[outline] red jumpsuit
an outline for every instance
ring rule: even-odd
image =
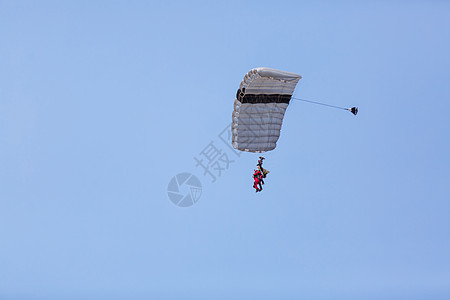
[[[262,190],[261,179],[262,173],[258,170],[257,169],[253,175],[254,179],[254,181],[255,181],[253,186],[256,190],[257,192]],[[258,186],[259,184],[259,188]]]

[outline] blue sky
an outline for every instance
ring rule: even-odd
[[[393,1],[349,2],[255,1],[187,2],[117,1],[0,1],[0,299],[390,299],[448,299],[450,295],[450,177],[449,88],[450,62],[450,4],[444,1]],[[294,96],[341,106],[359,106],[357,118],[346,112],[294,101],[287,110],[277,149],[266,154],[265,167],[270,170],[263,193],[254,194],[251,176],[258,154],[243,153],[238,158],[218,136],[229,125],[235,93],[246,71],[262,65],[303,75]],[[185,208],[176,207],[167,196],[168,181],[181,172],[193,173],[202,183],[202,196],[195,205]],[[233,161],[213,182],[193,161],[211,141]]]

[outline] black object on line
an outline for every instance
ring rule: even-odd
[[[297,100],[311,103],[321,105],[330,107],[340,109],[347,110],[354,114],[355,115],[357,115],[358,111],[358,108],[356,107],[347,108],[343,107],[336,106],[319,102],[317,102],[309,100],[293,97],[291,98]]]

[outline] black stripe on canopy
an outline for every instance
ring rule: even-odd
[[[248,103],[252,104],[261,103],[284,103],[289,104],[292,95],[288,94],[245,94],[239,89],[238,89],[236,97],[241,103]]]

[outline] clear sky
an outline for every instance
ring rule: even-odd
[[[4,1],[0,1],[0,299],[421,299],[450,299],[450,84],[450,3],[445,1],[267,1]],[[258,154],[245,153],[238,156],[219,138],[230,122],[235,94],[244,75],[252,68],[263,66],[302,74],[294,96],[341,106],[359,106],[360,112],[357,117],[347,112],[295,101],[288,107],[277,149],[266,154],[265,167],[270,170],[263,192],[256,194],[250,185]],[[190,207],[178,207],[170,201],[167,191],[171,178],[182,172],[192,173],[203,185],[199,201]],[[194,162],[211,143],[232,162],[213,179]]]

